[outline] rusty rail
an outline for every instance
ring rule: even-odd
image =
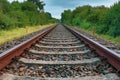
[[[89,38],[82,34],[78,31],[65,25],[64,25],[67,29],[80,39],[82,40],[92,48],[96,50],[96,51],[100,56],[106,58],[104,59],[108,59],[107,60],[113,67],[117,69],[118,72],[120,72],[120,54],[117,53],[113,51],[102,45],[97,42],[96,42],[93,40]]]
[[[24,42],[20,44],[19,44],[12,48],[0,54],[0,71],[2,69],[7,65],[16,57],[20,56],[25,49],[30,47],[32,43],[33,44],[34,43],[41,38],[47,34],[52,30],[53,30],[56,25],[45,29],[43,30],[45,31],[43,31],[39,34]]]

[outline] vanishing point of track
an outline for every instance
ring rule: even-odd
[[[78,31],[65,25],[59,24],[52,27],[46,29],[42,32],[36,36],[16,46],[15,47],[0,54],[0,80],[50,80],[120,80],[119,74],[120,68],[120,55],[117,53],[96,42],[82,34]]]

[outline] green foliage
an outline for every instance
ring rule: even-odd
[[[13,11],[16,11],[21,10],[21,3],[18,2],[18,1],[14,1],[11,3]]]
[[[61,19],[61,21],[67,23],[67,24],[71,23],[72,14],[70,10],[66,10],[65,9],[64,14],[60,15],[65,18],[63,19]],[[67,19],[67,20],[66,21],[66,19]]]
[[[57,20],[53,18],[52,18],[51,14],[43,11],[44,7],[44,5],[42,1],[38,0],[31,0],[25,1],[21,3],[17,1],[12,1],[14,2],[10,3],[6,0],[0,0],[0,29],[8,30],[11,29],[18,27],[23,27],[31,25],[31,26],[38,25],[42,25],[50,23],[54,23],[58,21],[59,20]]]
[[[67,10],[65,10],[62,14],[62,19],[61,19],[63,23],[70,25],[76,26],[80,26],[80,27],[85,29],[92,30],[94,26],[95,30],[96,28],[97,33],[102,34],[107,34],[114,37],[120,36],[120,25],[119,27],[120,23],[120,2],[117,2],[119,3],[113,5],[113,6],[109,8],[102,6],[92,7],[88,5],[80,7],[78,7],[74,10],[73,11]]]
[[[12,20],[14,19],[9,19],[11,18],[7,17],[7,15],[6,15],[1,12],[0,13],[0,29],[9,29],[13,28],[14,23],[13,22]],[[11,26],[12,26],[12,27],[11,28]]]
[[[22,2],[21,10],[24,11],[37,11],[37,6],[31,2],[24,2],[23,4]]]
[[[117,37],[115,36],[120,36],[120,2],[117,4],[116,4],[110,8],[112,9],[109,10],[109,12],[106,18],[105,25],[106,23],[105,27],[108,28],[108,32],[107,33],[112,36]]]
[[[39,11],[43,11],[44,9],[45,3],[44,5],[43,1],[37,0],[28,0],[26,1],[31,2],[35,4],[39,10]]]
[[[14,19],[15,22],[15,26],[20,27],[24,27],[29,24],[29,21],[28,16],[26,16],[23,12],[19,11],[11,11],[9,14],[10,17]]]
[[[9,2],[6,0],[0,0],[0,9],[5,13],[9,12],[11,10],[11,6]]]

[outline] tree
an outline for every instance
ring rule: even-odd
[[[96,26],[96,29],[97,33],[102,34],[106,34],[110,35],[114,37],[120,36],[120,25],[119,27],[120,23],[120,0],[119,2],[113,5],[112,7],[108,8],[104,6],[100,6],[92,7],[88,5],[84,6],[77,7],[75,10],[71,11],[69,10],[65,10],[62,14],[62,19],[61,19],[63,23],[75,26],[78,26],[85,29],[92,30],[94,25],[95,28]]]
[[[70,24],[71,22],[72,14],[71,10],[65,10],[64,13],[61,14],[62,18],[61,21],[67,24]]]
[[[36,11],[34,12],[38,11],[37,8],[37,6],[31,2],[25,2],[21,4],[23,5],[21,7],[22,11]]]
[[[17,1],[12,1],[14,2],[10,3],[6,0],[0,0],[0,29],[8,30],[11,29],[18,27],[23,27],[28,26],[41,25],[55,22],[56,20],[53,18],[52,17],[50,13],[46,12],[44,12],[44,3],[42,1],[38,0],[30,0],[22,2],[21,3]]]
[[[12,5],[12,9],[15,11],[18,11],[19,10],[20,12],[21,8],[21,3],[17,2],[19,1],[14,1],[10,4]]]
[[[25,16],[27,15],[23,13],[25,12],[17,11],[13,11],[9,14],[11,18],[13,18],[15,22],[15,26],[22,27],[24,27],[29,24],[29,20],[28,16]]]
[[[44,11],[44,6],[46,5],[42,2],[44,1],[36,0],[26,0],[29,2],[33,2],[38,8],[40,12],[43,11]]]
[[[12,8],[12,7],[8,1],[6,0],[0,0],[0,8],[3,12],[4,13],[10,12]]]
[[[112,36],[117,37],[115,36],[120,36],[120,2],[118,2],[118,3],[111,7],[105,21],[106,26],[105,24],[105,28],[108,28],[108,32],[107,33]]]
[[[7,29],[6,30],[11,29],[15,26],[14,25],[13,19],[8,17],[8,15],[3,14],[5,13],[0,12],[0,29],[5,29],[3,30]],[[11,28],[11,26],[12,26],[12,27]]]

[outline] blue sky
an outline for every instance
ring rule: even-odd
[[[62,12],[67,9],[71,9],[72,10],[79,6],[85,5],[89,5],[88,4],[93,6],[97,6],[104,5],[107,7],[109,7],[115,3],[119,1],[117,0],[40,0],[42,1],[46,4],[45,9],[46,12],[50,12],[51,13],[53,17],[60,19],[62,17],[60,17]],[[15,0],[7,0],[11,2]],[[17,0],[21,2],[25,0]]]

